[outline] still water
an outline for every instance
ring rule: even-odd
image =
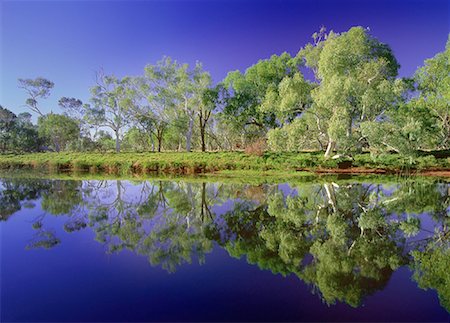
[[[365,179],[329,180],[324,178],[287,183],[254,185],[237,183],[204,182],[200,179],[127,181],[123,180],[70,180],[3,178],[0,182],[1,284],[1,321],[266,321],[448,321],[450,308],[450,183],[433,179]]]

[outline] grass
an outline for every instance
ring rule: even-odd
[[[242,152],[212,152],[202,153],[198,152],[128,153],[79,153],[71,152],[55,153],[47,152],[16,155],[12,154],[0,155],[0,169],[6,170],[17,169],[31,169],[56,171],[77,171],[93,173],[112,174],[192,174],[219,173],[226,174],[232,172],[239,176],[239,172],[264,174],[268,176],[276,174],[289,176],[298,170],[311,171],[322,169],[333,171],[337,168],[337,160],[325,160],[320,152],[284,153],[268,152],[261,156],[249,155]],[[383,169],[393,173],[408,171],[438,170],[450,170],[450,158],[442,158],[438,159],[433,156],[422,156],[415,158],[405,157],[395,154],[375,156],[368,154],[354,155],[353,167],[368,169]]]

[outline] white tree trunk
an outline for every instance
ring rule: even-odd
[[[332,184],[328,183],[325,183],[324,186],[326,193],[328,201],[328,202],[332,207],[334,213],[338,212],[337,211],[337,206],[336,199],[335,190]]]
[[[189,116],[189,121],[188,130],[186,134],[186,151],[189,152],[191,151],[191,144],[192,136],[193,132],[194,120],[192,115]]]
[[[115,143],[116,141],[116,152],[120,152],[120,138],[119,131],[117,130],[115,130],[115,134],[116,138]]]
[[[155,144],[154,140],[153,135],[150,135],[151,147],[151,151],[154,152],[155,152]]]
[[[336,143],[336,142],[330,139],[329,139],[326,151],[324,156],[325,158],[329,158],[331,155],[335,147]]]

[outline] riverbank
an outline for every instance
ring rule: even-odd
[[[268,152],[261,156],[249,155],[242,152],[211,152],[203,153],[199,152],[127,153],[54,153],[49,152],[15,155],[0,155],[0,169],[39,169],[63,171],[80,171],[92,173],[121,174],[127,173],[136,174],[205,174],[221,172],[234,172],[245,171],[274,173],[279,172],[284,174],[303,172],[327,174],[397,174],[402,173],[441,176],[450,176],[450,158],[436,158],[432,156],[423,156],[415,158],[405,157],[394,154],[375,156],[368,154],[354,155],[351,167],[339,168],[339,160],[330,159],[326,160],[320,152],[285,153],[276,153]]]

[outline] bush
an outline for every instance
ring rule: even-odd
[[[260,156],[260,157],[264,155],[264,154],[267,149],[267,144],[265,139],[259,139],[246,146],[245,151],[246,154],[249,155]]]

